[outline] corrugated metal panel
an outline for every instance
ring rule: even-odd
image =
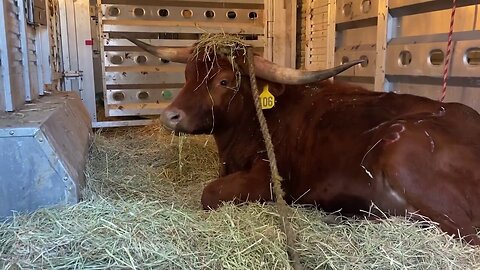
[[[16,1],[12,0],[4,0],[2,3],[0,12],[3,16],[0,20],[0,45],[2,76],[2,101],[0,101],[0,105],[2,105],[2,110],[7,111],[12,111],[25,102],[23,76],[21,48],[20,42],[19,15],[19,10]]]
[[[41,86],[39,82],[38,75],[37,57],[36,38],[36,30],[32,27],[27,27],[27,43],[29,58],[28,56],[29,62],[29,68],[30,72],[29,72],[31,84],[31,100],[37,99],[39,96],[39,89]]]
[[[27,101],[32,101],[38,98],[39,94],[43,94],[43,78],[40,64],[39,63],[43,58],[47,60],[46,65],[48,65],[48,49],[38,50],[42,48],[48,48],[48,43],[43,45],[38,30],[46,27],[35,25],[28,25],[27,20],[29,7],[25,6],[29,2],[10,0],[4,0],[0,6],[0,14],[5,15],[0,18],[0,53],[1,59],[0,64],[1,70],[0,75],[0,111],[14,111]]]

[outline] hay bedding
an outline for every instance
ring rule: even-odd
[[[98,133],[92,146],[87,171],[88,185],[83,202],[73,206],[43,209],[28,215],[18,215],[11,220],[0,225],[0,265],[2,269],[289,269],[288,257],[284,249],[285,239],[278,226],[277,214],[272,205],[248,204],[239,207],[227,204],[218,211],[208,212],[201,211],[199,201],[203,185],[217,176],[217,158],[213,139],[207,136],[174,136],[156,126],[113,130]],[[335,225],[326,225],[322,212],[297,207],[294,212],[293,222],[298,232],[299,242],[297,247],[303,264],[309,269],[480,269],[480,251],[464,245],[443,235],[433,225],[423,228],[400,217],[376,223],[365,221],[349,221]]]

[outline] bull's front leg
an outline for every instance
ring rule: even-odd
[[[266,201],[271,200],[270,181],[270,171],[268,161],[257,160],[249,171],[239,171],[219,178],[207,184],[203,191],[201,202],[204,209],[215,209],[222,205],[222,203],[232,201],[236,203],[260,201]]]

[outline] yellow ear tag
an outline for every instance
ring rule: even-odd
[[[262,109],[270,109],[274,107],[275,103],[275,97],[269,92],[268,88],[268,84],[264,86],[263,91],[260,95],[260,101]]]

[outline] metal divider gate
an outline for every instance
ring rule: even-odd
[[[443,70],[445,61],[452,1],[446,0],[311,0],[309,12],[311,22],[306,24],[307,41],[314,44],[307,47],[306,68],[312,69],[320,65],[330,66],[354,59],[363,58],[368,59],[368,63],[348,70],[335,79],[351,82],[376,91],[394,91],[400,93],[409,93],[424,96],[437,100],[441,97],[443,78]],[[480,112],[480,28],[478,0],[457,0],[457,6],[446,100],[464,103]],[[315,46],[320,46],[324,43],[334,43],[335,47],[325,48],[326,57],[334,58],[334,62],[327,62],[307,52],[315,51]],[[323,37],[313,35],[318,24],[323,27]],[[336,30],[329,32],[328,26],[334,26]],[[325,6],[323,13],[316,11]]]
[[[121,36],[126,35],[140,39],[155,45],[180,47],[192,45],[202,33],[212,33],[217,32],[234,33],[244,36],[255,48],[259,52],[268,53],[265,49],[267,42],[267,27],[265,27],[264,12],[265,6],[263,0],[222,1],[161,1],[145,0],[132,2],[124,0],[97,0],[98,30],[101,36],[98,49],[101,61],[101,68],[97,70],[96,77],[102,78],[105,115],[109,117],[128,116],[144,116],[160,114],[162,110],[177,94],[184,82],[184,64],[170,63],[141,50]],[[97,123],[97,126],[107,126],[108,122]],[[124,121],[119,125],[130,125]],[[143,123],[137,119],[134,124]]]

